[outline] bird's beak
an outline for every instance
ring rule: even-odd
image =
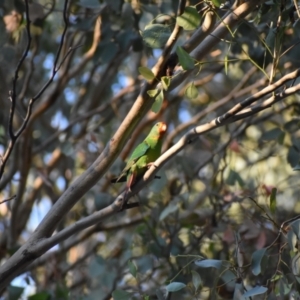
[[[162,123],[159,130],[160,133],[165,133],[167,130],[167,125],[164,123]]]

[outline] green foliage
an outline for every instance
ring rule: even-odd
[[[154,79],[155,77],[154,73],[149,69],[146,67],[139,67],[138,69],[140,74],[147,80],[149,81]]]
[[[155,102],[153,104],[151,109],[154,113],[158,113],[161,109],[163,102],[164,98],[164,94],[162,89],[157,95],[155,98]]]
[[[40,292],[35,294],[28,297],[29,300],[50,300],[51,298],[51,294],[48,294],[50,293],[43,291],[45,292]]]
[[[137,268],[135,264],[133,263],[135,262],[129,261],[128,260],[128,265],[130,272],[134,278],[135,276],[136,278],[137,272]]]
[[[132,299],[132,295],[129,293],[125,291],[121,290],[115,290],[112,294],[114,300],[128,300]]]
[[[231,169],[229,171],[229,174],[226,180],[226,183],[229,185],[233,185],[237,182],[242,188],[245,184],[241,176],[235,171]]]
[[[277,190],[276,188],[272,188],[271,194],[270,197],[270,209],[271,213],[273,213],[274,214],[276,210],[276,198]]]
[[[171,82],[171,78],[168,76],[164,76],[161,78],[161,82],[164,90],[167,91],[169,87]]]
[[[192,30],[196,29],[199,25],[201,20],[200,16],[198,13],[196,8],[190,6],[185,8],[184,13],[176,18],[176,21],[179,26],[183,27],[184,30]]]
[[[261,274],[262,270],[262,261],[265,255],[267,249],[265,248],[263,248],[256,251],[252,254],[251,265],[252,273],[256,276],[260,274]]]
[[[144,32],[143,30],[141,34],[143,39],[147,46],[151,47],[152,48],[163,48],[168,40],[171,33],[170,27],[160,24],[151,24],[146,26]]]
[[[10,285],[8,288],[8,299],[11,300],[16,300],[20,299],[20,297],[22,294],[24,290],[24,289],[25,288],[21,287]]]
[[[45,92],[34,104],[30,121],[15,145],[0,182],[1,212],[0,253],[1,265],[7,262],[33,233],[44,216],[73,183],[84,184],[80,176],[88,169],[89,191],[72,194],[74,202],[55,226],[53,236],[66,229],[72,229],[73,235],[62,240],[37,262],[28,267],[30,278],[21,283],[37,289],[30,299],[166,299],[168,293],[174,299],[272,299],[299,298],[300,274],[299,175],[300,165],[299,92],[291,92],[286,99],[279,99],[292,86],[297,89],[299,78],[288,81],[270,93],[258,99],[238,115],[248,114],[264,106],[263,110],[234,122],[229,117],[225,126],[219,126],[223,116],[234,107],[242,108],[247,99],[299,68],[300,24],[294,1],[266,1],[252,7],[252,0],[246,3],[252,9],[234,26],[224,25],[222,18],[232,12],[232,1],[190,1],[183,14],[177,17],[178,1],[139,1],[82,0],[69,2],[68,11],[69,24],[56,69],[62,63],[61,68]],[[37,94],[51,76],[65,24],[63,16],[64,1],[58,1],[53,9],[44,1],[37,0],[30,4],[32,23],[39,20],[39,25],[33,24],[30,50],[18,73],[15,114],[11,120],[15,134],[25,118],[29,100]],[[9,127],[11,104],[12,78],[27,44],[25,1],[0,1],[2,20],[0,24],[0,145],[1,163],[10,140]],[[163,147],[165,151],[171,148],[172,156],[159,168],[155,178],[128,202],[140,205],[117,213],[113,202],[124,190],[124,183],[111,184],[110,180],[118,174],[132,149],[144,139],[149,129],[157,121],[167,122],[168,128]],[[28,298],[27,289],[10,285],[2,295],[8,299]],[[111,152],[120,137],[116,132],[129,113],[135,125],[132,132],[121,129],[123,141]],[[171,56],[161,57],[177,22],[182,29],[173,41]],[[216,19],[211,32],[199,30],[208,12]],[[96,214],[101,218],[87,223],[91,226],[83,229],[85,219]],[[110,161],[100,175],[99,170],[111,155],[118,160]],[[223,27],[224,36],[217,36],[216,26]],[[265,100],[278,99],[270,106]],[[158,70],[155,63],[162,61],[162,67]],[[50,240],[49,233],[41,241]],[[104,221],[100,216],[108,212]],[[238,7],[242,1],[234,1]]]
[[[258,286],[254,288],[249,290],[242,295],[245,297],[252,297],[258,295],[260,295],[266,293],[268,289],[266,287],[260,286]]]
[[[185,91],[185,95],[190,99],[194,99],[198,97],[198,90],[195,86],[193,81],[186,89]]]
[[[186,287],[186,284],[179,282],[173,282],[169,284],[166,287],[167,291],[170,292],[176,292]]]
[[[178,46],[176,49],[176,53],[177,53],[180,64],[184,70],[190,70],[194,68],[194,60],[182,47]]]

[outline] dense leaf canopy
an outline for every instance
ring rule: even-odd
[[[299,205],[300,135],[300,80],[300,16],[299,1],[291,0],[214,1],[132,0],[24,0],[1,0],[0,5],[0,155],[0,290],[6,298],[54,299],[284,299],[300,297],[299,241],[300,237]],[[123,183],[112,184],[111,179],[119,175],[133,150],[145,137],[158,120],[168,124],[161,157],[150,166],[144,177],[125,194]],[[125,201],[126,210],[119,211]]]

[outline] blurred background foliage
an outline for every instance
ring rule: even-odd
[[[299,299],[300,278],[298,244],[300,233],[298,219],[282,224],[300,213],[299,198],[300,115],[299,94],[294,94],[261,113],[206,133],[167,163],[157,178],[136,196],[140,206],[118,214],[106,221],[86,230],[56,246],[38,259],[9,286],[4,297],[15,299],[32,295],[29,299],[154,299],[251,299],[292,299]],[[128,112],[140,91],[146,73],[138,71],[141,66],[151,69],[162,53],[162,49],[175,26],[178,1],[77,0],[69,2],[67,9],[68,27],[62,47],[64,60],[54,80],[36,102],[27,130],[19,139],[8,162],[0,185],[1,197],[5,199],[16,194],[16,199],[0,205],[0,257],[4,262],[31,234],[46,213],[72,181],[95,160]],[[219,42],[202,61],[196,62],[195,71],[175,89],[165,93],[158,113],[149,112],[137,127],[120,156],[106,175],[72,209],[58,226],[59,230],[110,204],[123,188],[122,184],[110,185],[110,178],[120,172],[133,147],[144,138],[157,119],[169,124],[163,150],[175,144],[187,130],[223,114],[235,104],[300,67],[300,44],[299,1],[263,1]],[[65,26],[64,17],[64,1],[34,0],[29,3],[32,43],[18,77],[16,112],[13,125],[16,130],[24,119],[29,99],[38,93],[50,77]],[[27,44],[25,5],[21,0],[1,0],[0,5],[1,20],[0,25],[0,149],[3,154],[7,146],[10,103],[8,97],[16,67]],[[187,1],[186,6],[195,6],[200,15],[188,14],[187,30],[182,31],[174,48],[183,45],[202,22],[206,11],[210,9],[218,22],[232,7],[242,5],[242,1]],[[181,65],[190,63],[191,58],[186,51],[181,55],[177,52]],[[19,207],[12,207],[15,200]]]

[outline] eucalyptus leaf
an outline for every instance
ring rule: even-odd
[[[198,97],[198,90],[195,86],[193,81],[187,88],[185,91],[185,95],[190,99],[194,99]]]
[[[222,260],[208,259],[203,260],[195,261],[195,264],[200,267],[205,268],[210,268],[221,269],[222,265]]]
[[[153,72],[149,68],[145,67],[139,67],[138,69],[140,74],[147,80],[149,81],[155,78],[155,76]]]
[[[185,8],[184,13],[176,18],[177,24],[182,27],[186,30],[193,30],[197,28],[200,24],[201,18],[196,8],[191,6],[189,6]]]
[[[256,251],[252,254],[251,265],[251,269],[253,274],[256,276],[260,274],[261,274],[261,266],[262,260],[265,254],[267,249],[265,248],[263,248]]]
[[[170,283],[170,284],[166,286],[167,291],[170,292],[175,292],[180,290],[184,288],[185,286],[186,288],[186,284],[179,282],[174,282]]]
[[[199,273],[193,270],[191,271],[192,275],[192,280],[195,290],[197,290],[202,283],[201,277],[200,277]]]
[[[155,101],[152,106],[151,110],[155,113],[158,113],[160,110],[162,106],[164,98],[164,94],[162,89],[156,97],[155,96]]]
[[[121,290],[118,290],[118,289],[112,292],[112,294],[113,300],[132,300],[132,295],[129,293],[125,291]]]
[[[257,295],[264,294],[268,289],[266,287],[260,286],[258,286],[254,288],[249,290],[242,295],[245,297],[252,297]]]
[[[194,68],[194,60],[182,47],[178,46],[176,49],[176,53],[177,53],[180,64],[184,70],[190,70]]]
[[[168,40],[171,34],[171,32],[170,27],[165,25],[159,24],[151,24],[147,26],[146,26],[145,30],[141,33],[143,39],[147,46],[151,47],[152,48],[163,48]]]

